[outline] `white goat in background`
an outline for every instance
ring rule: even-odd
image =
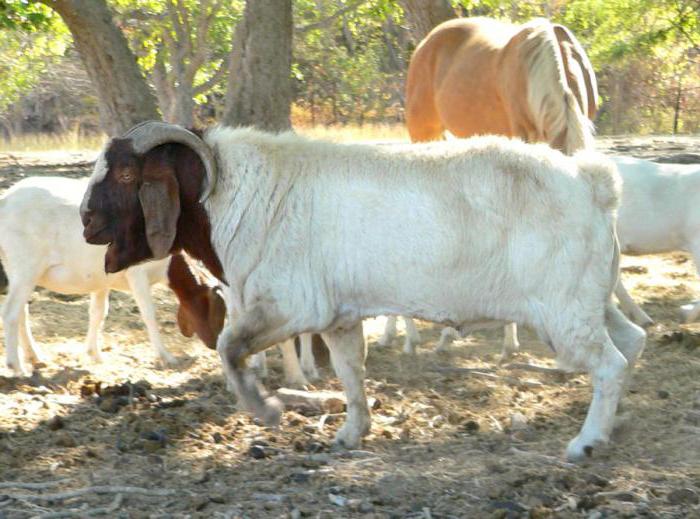
[[[40,286],[62,294],[90,294],[89,325],[86,342],[88,356],[97,363],[101,359],[99,336],[108,310],[110,289],[129,292],[133,295],[145,324],[151,344],[159,359],[167,365],[174,365],[178,361],[163,345],[158,329],[154,304],[150,292],[150,285],[167,281],[168,258],[135,266],[119,273],[106,275],[104,271],[104,259],[106,247],[87,244],[82,235],[79,206],[87,186],[87,179],[82,180],[54,177],[30,177],[16,183],[0,197],[0,258],[9,280],[9,289],[2,310],[4,329],[7,367],[17,375],[27,374],[18,344],[32,363],[43,362],[43,353],[31,335],[28,307],[28,301],[35,287]]]

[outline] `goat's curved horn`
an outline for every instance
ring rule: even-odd
[[[191,148],[200,158],[204,165],[206,173],[206,183],[200,200],[204,201],[210,196],[214,189],[216,182],[216,160],[212,149],[199,137],[190,131],[180,126],[159,121],[146,121],[136,125],[126,132],[123,137],[131,139],[133,148],[136,153],[143,154],[160,145],[173,142],[183,144]]]

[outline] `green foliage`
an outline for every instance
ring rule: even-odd
[[[570,28],[584,46],[595,68],[599,83],[601,108],[596,124],[600,132],[670,132],[676,123],[680,131],[697,131],[700,126],[700,2],[694,0],[450,0],[461,16],[490,16],[519,23],[535,17],[547,17]],[[401,120],[404,80],[413,46],[399,0],[294,0],[295,34],[292,73],[295,86],[295,123],[354,123]],[[192,83],[196,102],[211,115],[220,110],[227,85],[226,61],[230,53],[233,33],[242,16],[245,0],[108,0],[146,75],[152,78],[159,59],[173,86],[176,68],[187,68],[197,49],[206,49],[206,57],[197,67]],[[33,88],[48,63],[62,55],[70,39],[58,16],[40,3],[30,0],[0,0],[0,114],[10,103]],[[178,53],[171,42],[183,39],[177,24],[189,30],[192,53]],[[211,22],[201,34],[196,23],[203,12],[211,14]],[[181,14],[174,20],[173,9]]]
[[[0,4],[4,7],[18,7],[27,8],[23,14],[19,10],[13,11],[11,17],[7,17],[10,13],[6,10],[0,14],[0,57],[0,115],[12,103],[34,86],[45,71],[48,64],[63,55],[70,40],[69,32],[57,16],[43,16],[41,23],[35,26],[28,22],[33,19],[29,15],[38,13],[32,9],[38,6],[28,5],[24,2],[8,2],[8,5]],[[25,25],[31,30],[24,30]],[[27,21],[28,26],[22,20]]]
[[[168,74],[177,65],[185,66],[189,65],[190,55],[174,55],[172,46],[168,44],[183,37],[178,32],[170,13],[181,6],[188,16],[178,16],[179,21],[189,34],[191,46],[194,50],[206,49],[206,58],[198,68],[194,78],[194,87],[207,83],[222,66],[231,50],[233,29],[241,18],[246,0],[202,2],[198,0],[113,0],[112,4],[143,70],[148,76],[152,74],[158,58],[162,59]],[[207,101],[207,94],[224,95],[225,81],[214,82],[211,87],[194,98],[199,104]],[[204,32],[200,35],[198,23],[202,16],[211,16],[211,21]]]
[[[295,34],[293,71],[296,82],[297,95],[295,117],[297,123],[361,123],[367,120],[397,119],[400,111],[404,76],[407,63],[407,48],[401,38],[406,30],[399,27],[402,13],[394,0],[372,0],[364,2],[320,2],[312,0],[297,0],[294,5],[297,30]],[[334,16],[345,7],[357,5],[338,16]],[[325,19],[328,23],[320,24]]]
[[[4,0],[0,2],[0,29],[21,30],[46,30],[50,27],[52,18],[56,16],[47,6],[26,0]]]

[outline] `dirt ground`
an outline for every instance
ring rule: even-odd
[[[180,369],[158,369],[134,301],[126,294],[113,293],[104,335],[105,363],[92,366],[82,355],[87,322],[87,299],[37,290],[30,304],[34,337],[44,348],[49,361],[30,378],[12,379],[2,366],[0,380],[0,518],[105,516],[112,517],[295,517],[436,518],[456,517],[533,518],[558,517],[700,517],[700,325],[679,324],[678,309],[698,296],[700,285],[691,259],[683,253],[623,259],[623,276],[632,294],[655,320],[611,445],[594,451],[593,457],[575,466],[564,462],[563,449],[580,427],[592,395],[588,378],[509,369],[498,366],[501,331],[479,333],[456,343],[448,354],[432,352],[441,328],[424,322],[420,328],[424,342],[414,358],[401,353],[400,339],[387,349],[376,345],[382,319],[368,321],[368,394],[376,399],[372,430],[361,451],[333,451],[331,441],[345,414],[320,414],[306,407],[286,411],[280,430],[269,430],[236,409],[233,397],[225,390],[217,357],[200,343],[182,337],[176,327],[174,298],[163,287],[154,290],[165,344],[184,359]],[[0,154],[0,192],[26,174],[84,176],[95,153],[34,154]],[[646,138],[601,138],[600,147],[615,153],[654,157],[697,152],[698,139]],[[551,352],[524,329],[516,362],[553,366]],[[280,355],[270,354],[269,389],[282,385]],[[327,366],[316,389],[341,389]],[[450,372],[446,367],[480,368],[482,374]],[[30,482],[40,482],[44,488],[31,488]]]

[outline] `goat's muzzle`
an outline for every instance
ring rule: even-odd
[[[106,224],[103,219],[97,216],[92,211],[89,210],[85,211],[81,211],[81,219],[84,227],[83,232],[83,236],[88,244],[103,245],[109,244],[112,240],[111,234]]]

